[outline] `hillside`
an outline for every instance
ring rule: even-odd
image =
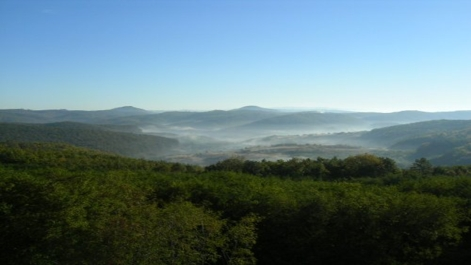
[[[429,159],[436,165],[456,165],[471,164],[471,120],[437,120],[392,126],[369,131],[332,133],[277,135],[256,138],[243,142],[246,146],[231,154],[257,160],[266,159],[270,160],[285,159],[292,157],[301,157],[314,159],[318,156],[329,157],[344,157],[355,154],[368,153],[394,158],[401,166],[406,167],[413,163],[415,159],[423,157]],[[194,158],[189,156],[182,157],[182,161],[189,161],[196,158],[200,160],[206,157],[213,162],[216,155],[220,157],[223,153],[208,153]]]
[[[320,133],[323,132],[329,132],[352,131],[363,130],[369,126],[366,123],[360,119],[348,115],[336,113],[303,112],[302,112],[292,113],[271,117],[256,121],[237,127],[228,129],[228,130],[243,131],[266,131],[271,132],[271,131],[284,133],[282,131],[291,132],[295,131],[314,132]]]
[[[217,110],[202,112],[190,112],[174,111],[135,117],[122,117],[111,120],[112,123],[125,124],[130,122],[144,126],[150,126],[152,125],[169,129],[182,128],[204,130],[210,130],[219,129],[246,124],[254,121],[261,120],[283,114],[282,113],[269,111],[245,109],[238,109],[229,111]]]
[[[154,158],[166,153],[178,145],[178,141],[173,139],[163,137],[116,131],[118,126],[102,126],[68,122],[61,122],[63,123],[35,124],[0,123],[0,142],[10,141],[17,142],[43,142],[66,143],[81,147],[85,147],[132,157],[141,157]]]
[[[369,132],[364,133],[360,139],[383,146],[391,146],[400,144],[405,141],[427,137],[435,138],[439,137],[444,138],[448,138],[449,140],[456,141],[460,139],[455,134],[463,130],[471,129],[471,120],[436,120],[432,121],[420,122],[415,123],[393,126],[384,128],[374,129]]]
[[[47,123],[69,121],[87,123],[101,123],[108,119],[125,116],[130,116],[150,114],[148,111],[133,107],[128,106],[107,110],[90,111],[76,110],[36,110],[12,109],[0,110],[0,122],[34,123]]]

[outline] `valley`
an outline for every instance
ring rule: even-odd
[[[119,154],[131,157],[167,161],[205,166],[233,157],[256,161],[265,160],[272,161],[296,158],[338,157],[343,158],[358,154],[369,153],[394,159],[400,166],[407,167],[417,158],[425,157],[437,165],[454,165],[471,162],[471,111],[435,112],[404,111],[391,113],[300,111],[290,111],[248,106],[228,111],[216,110],[203,112],[183,111],[156,112],[130,107],[123,107],[109,110],[95,111],[47,110],[42,111],[22,110],[0,110],[0,141],[55,142],[60,142]]]

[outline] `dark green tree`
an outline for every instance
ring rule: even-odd
[[[425,158],[419,158],[421,159],[416,159],[410,168],[410,171],[417,173],[421,176],[429,176],[433,173],[434,169],[432,163],[431,165],[430,161]]]

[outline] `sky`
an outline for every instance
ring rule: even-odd
[[[126,106],[132,106],[149,110],[224,110],[253,105],[269,108],[312,108],[388,112],[404,110],[438,111],[471,110],[471,0],[293,0],[289,1],[225,0],[89,0],[1,0],[0,5],[0,109],[47,109],[98,110]]]

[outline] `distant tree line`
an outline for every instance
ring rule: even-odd
[[[399,168],[394,160],[386,157],[380,157],[370,154],[360,154],[341,159],[336,157],[330,158],[305,159],[293,158],[289,160],[266,161],[268,160],[257,161],[245,160],[240,157],[234,157],[221,161],[209,166],[205,167],[205,171],[226,171],[244,173],[264,177],[274,176],[282,178],[297,179],[307,179],[328,181],[349,180],[363,178],[406,177],[416,177],[438,175],[467,175],[471,174],[471,166],[464,166],[434,167],[428,159],[424,158],[420,158],[415,160],[411,167],[405,169]]]

